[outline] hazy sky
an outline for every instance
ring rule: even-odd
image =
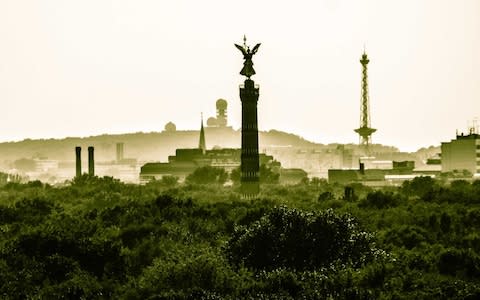
[[[253,61],[257,75],[252,77],[260,87],[258,109],[260,130],[278,129],[298,134],[317,142],[359,142],[353,129],[359,127],[361,74],[360,58],[364,45],[370,58],[369,75],[372,127],[379,129],[373,136],[373,142],[396,146],[403,150],[414,150],[422,146],[436,145],[454,138],[456,128],[466,131],[468,121],[480,116],[480,0],[339,1],[331,0],[301,1],[240,1],[74,0],[0,0],[0,141],[146,131],[161,131],[169,120],[180,129],[198,129],[201,111],[207,117],[215,115],[215,102],[219,97],[228,100],[229,124],[239,129],[241,121],[238,85],[244,80],[239,73],[243,62],[241,54],[234,46],[246,33],[249,44],[263,43]]]

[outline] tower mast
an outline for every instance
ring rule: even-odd
[[[368,155],[370,151],[369,146],[371,143],[371,137],[372,133],[376,132],[377,129],[371,128],[370,119],[369,102],[368,79],[367,71],[368,67],[367,66],[369,62],[368,57],[364,49],[364,52],[360,61],[362,65],[362,90],[361,101],[360,124],[360,128],[353,130],[359,134],[360,141],[360,145],[364,146],[366,154]]]
[[[206,148],[205,135],[203,123],[203,112],[201,115],[201,125],[199,141],[199,146],[198,148],[202,150],[202,154],[205,154],[206,152]]]

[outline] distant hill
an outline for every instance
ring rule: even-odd
[[[140,161],[167,161],[169,155],[175,155],[176,148],[198,148],[199,130],[188,130],[186,131],[167,131],[146,133],[142,132],[121,134],[108,134],[86,137],[69,137],[61,139],[40,139],[36,140],[28,139],[17,142],[0,143],[0,164],[5,168],[9,167],[13,161],[22,158],[45,158],[63,161],[74,161],[74,146],[81,146],[86,156],[87,146],[95,146],[95,156],[97,161],[113,161],[116,157],[116,143],[123,142],[125,146],[124,151],[124,158],[135,158]],[[285,147],[322,150],[335,149],[339,144],[324,145],[309,141],[297,135],[276,130],[259,131],[259,143],[260,151],[272,147]],[[205,127],[205,131],[207,148],[219,147],[226,148],[239,148],[241,144],[241,131],[226,127]],[[391,154],[392,158],[398,157],[398,148],[376,144],[371,146],[375,152],[386,158]],[[420,150],[418,159],[423,159],[431,153],[439,152],[438,147]],[[349,144],[345,148],[357,150],[359,145]],[[404,156],[407,158],[412,156]]]
[[[141,161],[166,161],[169,155],[174,155],[177,148],[194,148],[198,146],[199,130],[187,130],[189,131],[155,132],[146,133],[142,132],[122,134],[108,134],[86,137],[69,137],[61,139],[27,139],[17,142],[0,143],[0,159],[3,164],[22,158],[45,158],[65,161],[74,160],[74,146],[81,146],[85,153],[88,146],[94,146],[96,159],[102,161],[111,161],[115,159],[116,151],[116,143],[123,142],[125,146],[125,158],[135,158]],[[230,128],[205,127],[207,149],[216,146],[224,148],[239,148],[241,143],[241,131]],[[266,132],[259,132],[259,138],[260,148],[267,147],[271,145],[302,147],[310,147],[319,145],[306,140],[296,135],[274,130]]]

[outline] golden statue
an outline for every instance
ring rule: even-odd
[[[256,74],[256,73],[253,67],[252,56],[257,52],[260,45],[260,43],[256,44],[253,48],[254,49],[250,50],[250,47],[246,45],[246,38],[244,35],[244,42],[243,46],[236,44],[235,45],[242,53],[244,57],[244,65],[240,73],[240,74],[246,76],[249,80],[252,75]]]

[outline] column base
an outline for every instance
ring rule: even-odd
[[[242,182],[241,185],[241,192],[243,197],[246,198],[253,198],[259,194],[260,190],[259,182]]]

